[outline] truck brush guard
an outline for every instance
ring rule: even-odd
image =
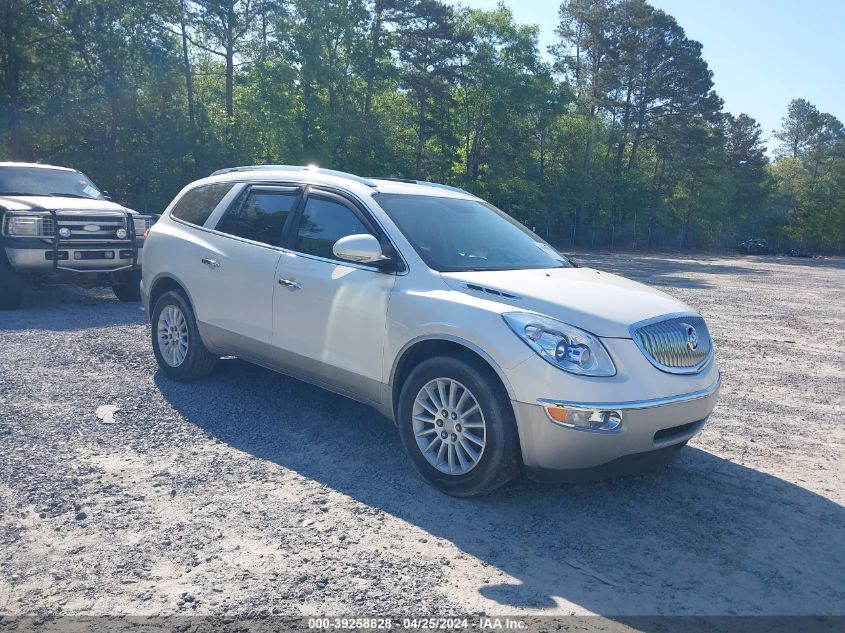
[[[65,213],[44,207],[25,211],[14,210],[6,212],[3,217],[2,234],[9,241],[19,238],[33,238],[43,241],[48,250],[53,272],[63,271],[92,273],[101,272],[114,272],[136,268],[139,259],[138,230],[137,224],[142,221],[144,230],[152,225],[153,217],[121,211]],[[62,266],[62,251],[66,249],[80,249],[80,247],[94,251],[106,249],[116,252],[112,259],[116,262],[126,259],[125,252],[129,253],[130,262],[119,266],[97,269],[72,265],[67,255],[68,263]],[[24,218],[32,219],[32,224],[25,230],[12,228]],[[121,229],[124,235],[120,237]]]

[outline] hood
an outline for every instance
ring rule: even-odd
[[[667,314],[692,311],[689,307],[665,293],[640,283],[615,275],[588,268],[557,268],[549,269],[442,273],[442,277],[451,288],[512,306],[515,311],[536,312],[565,322],[588,331],[601,337],[630,338],[628,329],[631,324],[650,318]],[[481,289],[467,289],[466,284],[481,287]]]
[[[57,211],[116,212],[135,212],[112,201],[53,196],[0,196],[0,206],[8,210],[21,211],[44,209]]]

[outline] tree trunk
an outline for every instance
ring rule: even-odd
[[[234,59],[236,39],[237,15],[235,11],[235,1],[230,1],[227,8],[228,12],[225,28],[225,36],[223,40],[225,51],[225,101],[227,117],[231,120],[234,115],[233,94],[234,72]]]
[[[226,65],[225,70],[225,98],[226,114],[229,119],[233,118],[234,114],[233,97],[234,62],[234,52],[231,45],[227,45],[225,57],[225,61]]]
[[[634,139],[632,143],[632,148],[628,163],[628,169],[631,169],[636,166],[639,148],[644,130],[647,111],[647,97],[644,92],[640,97],[641,102],[637,116],[637,122],[634,134]]]
[[[192,143],[192,155],[194,166],[194,176],[198,175],[199,169],[198,143],[195,110],[194,87],[189,54],[187,27],[185,23],[184,14],[185,8],[183,3],[183,14],[180,20],[182,42],[183,64],[183,70],[185,77],[191,141]]]
[[[9,119],[8,123],[10,138],[10,154],[12,161],[22,159],[21,150],[20,100],[20,61],[14,52],[15,57],[9,59],[7,66],[7,87],[9,99]]]
[[[478,179],[478,170],[480,162],[481,150],[481,144],[483,140],[484,130],[484,122],[485,116],[483,112],[480,112],[473,130],[471,143],[469,152],[466,159],[466,176],[468,181],[473,182]]]
[[[420,95],[419,99],[418,126],[418,136],[416,148],[415,173],[415,179],[422,179],[421,173],[423,152],[425,140],[426,128],[425,122],[426,116],[426,101],[424,95]]]
[[[5,86],[8,97],[9,109],[8,115],[9,147],[9,153],[12,160],[21,160],[20,104],[21,65],[22,61],[17,49],[15,33],[16,29],[12,7],[8,6],[4,13],[3,34],[5,65],[4,72]]]
[[[590,159],[593,145],[592,132],[590,132],[585,145],[582,167],[582,191],[580,207],[580,220],[583,224],[586,214],[590,192]]]
[[[542,130],[540,135],[539,162],[539,176],[541,193],[542,191],[545,196],[545,169],[546,163],[545,130]]]
[[[382,27],[383,5],[383,0],[376,0],[373,9],[374,13],[373,18],[373,25],[370,34],[370,48],[367,63],[367,80],[363,113],[366,125],[369,121],[372,106],[372,101],[374,94],[374,87],[376,67],[376,57],[378,53]]]

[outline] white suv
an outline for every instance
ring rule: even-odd
[[[153,350],[163,373],[176,380],[194,380],[211,372],[219,355],[234,355],[367,403],[394,421],[414,465],[424,479],[449,494],[467,496],[494,490],[524,471],[537,479],[583,479],[664,463],[701,428],[715,406],[720,378],[707,328],[701,316],[661,291],[597,270],[577,266],[506,214],[465,191],[432,183],[365,178],[311,167],[264,166],[226,169],[185,187],[150,231],[143,252],[142,296],[151,318]]]

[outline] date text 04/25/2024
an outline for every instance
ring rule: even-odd
[[[308,629],[324,629],[347,630],[361,629],[374,630],[391,630],[395,628],[400,628],[406,630],[463,630],[467,629],[488,630],[523,630],[527,628],[527,624],[522,620],[513,618],[481,617],[474,619],[463,617],[448,618],[440,617],[404,618],[400,619],[386,618],[308,618]]]

